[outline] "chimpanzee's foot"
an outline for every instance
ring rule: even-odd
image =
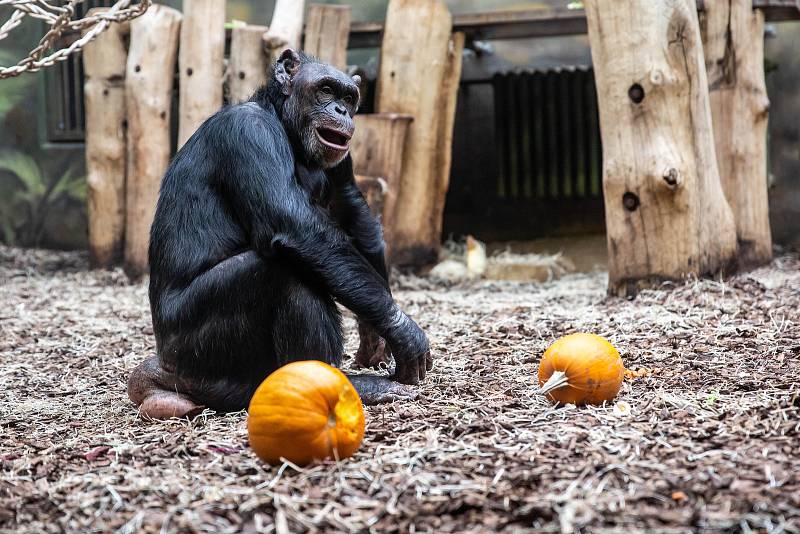
[[[382,338],[370,327],[360,322],[358,327],[360,342],[355,358],[357,366],[364,368],[379,368],[383,363],[387,367],[391,364],[393,357],[390,349],[383,338]]]
[[[385,377],[370,375],[346,375],[358,393],[362,401],[366,405],[372,405],[402,400],[413,400],[419,395],[418,391],[412,387],[396,382]]]
[[[191,416],[202,410],[202,406],[198,405],[186,396],[175,391],[166,388],[165,384],[176,381],[169,379],[171,375],[162,369],[157,356],[151,356],[135,368],[128,381],[128,394],[133,403],[137,405],[142,416],[152,419],[164,419]]]

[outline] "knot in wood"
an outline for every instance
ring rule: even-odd
[[[631,192],[626,192],[623,196],[623,205],[627,211],[634,212],[639,206],[640,202],[639,197],[635,194]]]
[[[669,168],[664,171],[663,176],[664,181],[672,188],[676,187],[680,181],[680,175],[677,169],[673,168]]]
[[[659,69],[653,69],[650,73],[649,79],[652,85],[657,86],[662,84],[664,80],[664,76],[663,72]]]
[[[643,87],[639,83],[635,83],[629,87],[628,94],[629,98],[636,104],[638,104],[642,102],[645,96],[645,92]]]

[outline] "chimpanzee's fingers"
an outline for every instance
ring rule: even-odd
[[[395,381],[405,384],[416,385],[419,381],[419,376],[417,363],[416,359],[409,361],[396,361],[396,371],[394,377]]]
[[[417,359],[418,373],[418,375],[420,380],[424,380],[426,376],[426,375],[425,355],[421,356]]]
[[[432,369],[433,365],[433,360],[432,356],[430,352],[427,352],[425,356],[425,365],[427,370],[429,371]]]

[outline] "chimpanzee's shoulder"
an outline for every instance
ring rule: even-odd
[[[224,120],[234,120],[247,118],[251,120],[259,118],[264,119],[272,118],[277,121],[278,119],[274,109],[271,105],[264,107],[253,101],[249,101],[241,103],[226,106],[219,111],[217,115]]]
[[[213,118],[220,130],[238,134],[248,135],[269,133],[276,134],[282,127],[279,118],[271,104],[265,107],[255,102],[250,101],[227,106],[218,111]]]

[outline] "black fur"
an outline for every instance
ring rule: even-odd
[[[334,301],[341,302],[388,341],[399,366],[428,352],[428,341],[417,325],[398,309],[389,291],[381,230],[355,184],[349,155],[334,167],[324,171],[316,154],[309,154],[307,134],[296,128],[313,110],[313,104],[292,103],[279,82],[283,66],[279,63],[272,81],[247,103],[226,107],[207,120],[177,153],[163,180],[150,238],[150,300],[160,365],[193,385],[190,393],[214,409],[233,410],[245,407],[255,387],[271,372],[288,361],[317,358],[338,366],[343,352],[340,316]],[[345,74],[309,58],[302,57],[297,80]]]

